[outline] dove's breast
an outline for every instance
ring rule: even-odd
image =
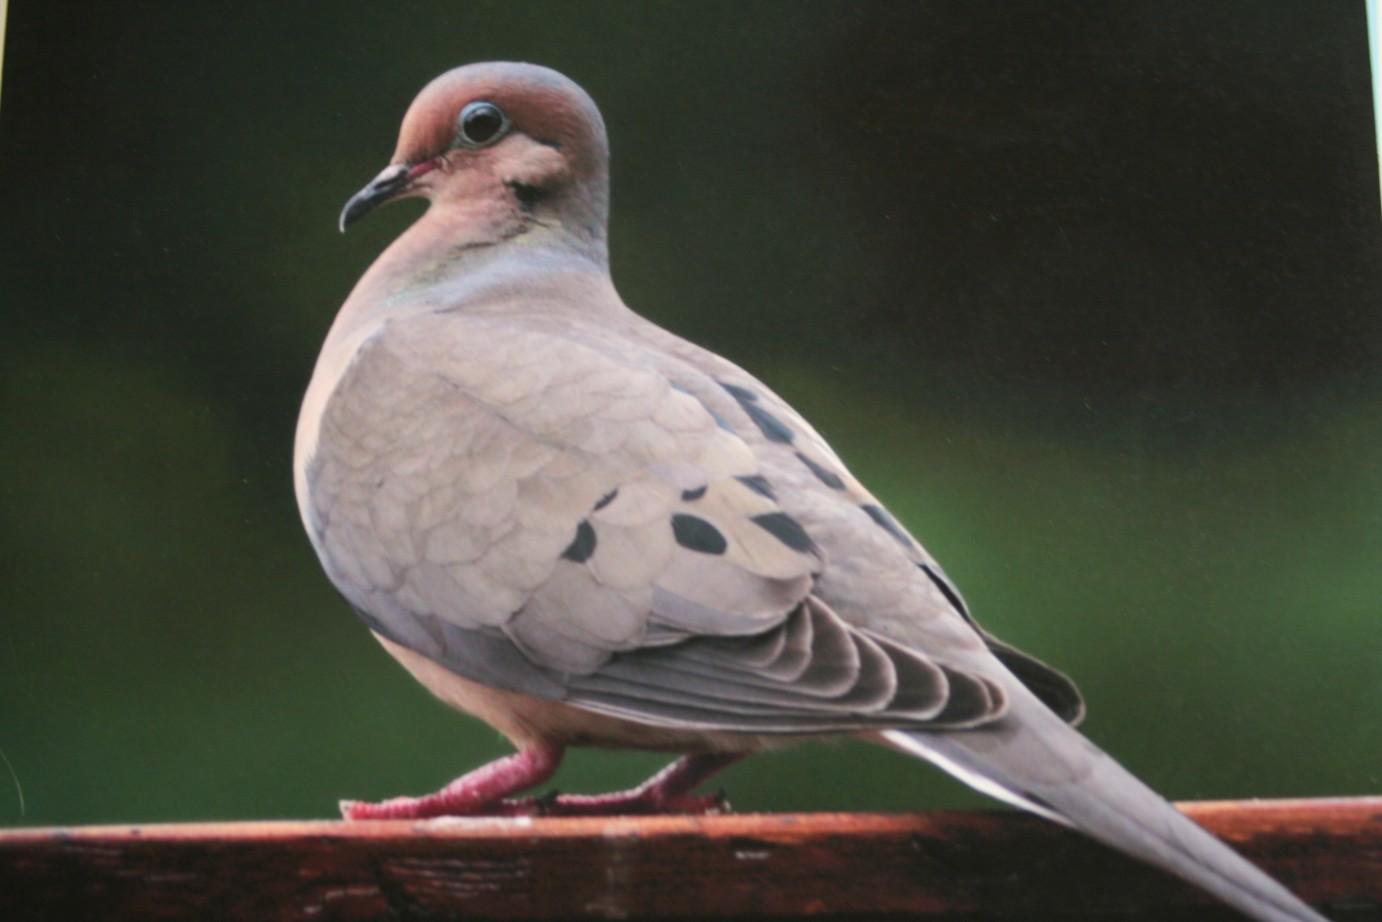
[[[360,348],[379,328],[378,324],[361,327],[337,341],[329,339],[320,354],[300,409],[294,440],[294,486],[300,514],[308,535],[315,544],[317,540],[318,529],[313,513],[309,488],[309,470],[317,453],[324,413],[328,402]]]

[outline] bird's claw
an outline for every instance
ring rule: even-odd
[[[552,815],[554,807],[559,803],[561,796],[559,789],[551,789],[539,795],[520,798],[507,798],[499,802],[496,814],[507,816],[535,816],[539,817]]]
[[[667,804],[667,808],[665,812],[704,816],[714,816],[732,813],[733,809],[725,790],[721,788],[713,793],[702,795],[685,795],[675,799]]]

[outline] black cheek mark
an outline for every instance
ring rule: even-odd
[[[815,544],[802,526],[793,518],[785,513],[775,512],[752,517],[751,521],[763,528],[791,549],[800,552],[809,552],[815,549]]]
[[[519,182],[511,181],[506,184],[513,193],[520,207],[525,211],[532,211],[546,196],[546,192],[539,187]]]
[[[534,138],[533,140],[537,143],[544,146],[558,151],[562,149],[562,145],[561,142],[555,140],[542,138]]]
[[[597,544],[595,531],[588,521],[583,520],[578,525],[575,537],[571,543],[561,554],[563,558],[576,563],[582,563],[589,559],[593,553]]]
[[[672,527],[675,539],[682,546],[690,550],[713,555],[723,554],[727,548],[727,541],[717,528],[709,522],[701,518],[686,514],[677,514],[672,517]]]
[[[923,563],[918,565],[925,574],[951,605],[967,620],[973,622],[966,605],[948,581],[942,577],[928,564]]]
[[[821,482],[832,489],[841,490],[845,489],[845,485],[842,479],[836,474],[828,469],[823,467],[801,452],[797,452],[796,456]]]
[[[865,504],[860,507],[881,527],[904,547],[909,549],[913,548],[913,543],[888,512],[879,506],[872,504]]]
[[[686,490],[681,493],[681,500],[688,502],[698,500],[704,496],[707,491],[707,485],[703,485],[697,488]]]
[[[718,383],[737,400],[744,411],[769,441],[786,444],[790,444],[794,438],[794,433],[789,427],[758,403],[758,395],[748,389],[723,382]]]
[[[763,475],[755,474],[756,475],[738,476],[734,478],[754,492],[771,500],[776,500],[776,493]]]
[[[594,506],[592,511],[598,511],[609,505],[618,495],[618,489],[614,489],[607,493],[598,500]]]

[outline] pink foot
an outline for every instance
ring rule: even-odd
[[[561,761],[563,750],[561,746],[540,746],[522,750],[516,754],[499,759],[464,775],[437,792],[421,797],[400,797],[376,803],[345,800],[339,803],[342,816],[349,820],[417,819],[441,816],[520,815],[503,798],[542,783],[553,775]]]
[[[511,806],[522,815],[547,816],[608,816],[631,815],[721,815],[733,811],[724,791],[703,795],[683,795],[657,798],[640,796],[637,789],[632,790],[602,795],[574,795],[558,794],[554,796],[505,801],[505,806]]]
[[[713,815],[731,812],[731,807],[723,791],[702,795],[692,793],[697,786],[742,756],[734,754],[697,754],[683,757],[637,787],[628,790],[599,795],[572,795],[560,794],[504,802],[516,808],[528,808],[533,815],[550,816],[595,816],[676,814]]]
[[[733,754],[695,754],[681,758],[639,786],[626,791],[600,795],[546,795],[538,797],[510,798],[514,794],[549,780],[560,763],[563,751],[561,746],[543,746],[523,750],[472,771],[434,793],[421,797],[400,797],[376,803],[341,801],[341,814],[348,820],[418,819],[441,816],[595,816],[667,814],[675,813],[705,815],[729,812],[729,804],[723,793],[695,795],[694,788],[742,756]]]

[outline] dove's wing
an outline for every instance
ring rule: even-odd
[[[735,399],[713,378],[610,332],[545,318],[490,318],[438,313],[386,323],[359,351],[327,404],[308,474],[313,538],[334,581],[375,631],[476,681],[656,725],[765,733],[877,727],[968,726],[989,721],[1004,711],[1005,693],[982,669],[897,641],[880,625],[843,619],[813,590],[828,554],[781,498],[749,441],[726,418]],[[982,652],[977,633],[948,611],[936,636]],[[714,393],[732,401],[716,411]],[[839,502],[823,487],[824,506]]]
[[[813,588],[819,598],[846,619],[944,659],[961,658],[985,672],[991,665],[986,656],[972,655],[985,649],[1008,670],[999,680],[1017,679],[1064,720],[1077,725],[1084,715],[1084,701],[1074,683],[1061,672],[997,639],[978,625],[956,587],[938,563],[851,473],[820,434],[783,399],[738,366],[645,320],[634,316],[622,333],[660,358],[663,371],[696,397],[753,450],[764,479],[778,487],[782,502],[823,545],[830,563]]]

